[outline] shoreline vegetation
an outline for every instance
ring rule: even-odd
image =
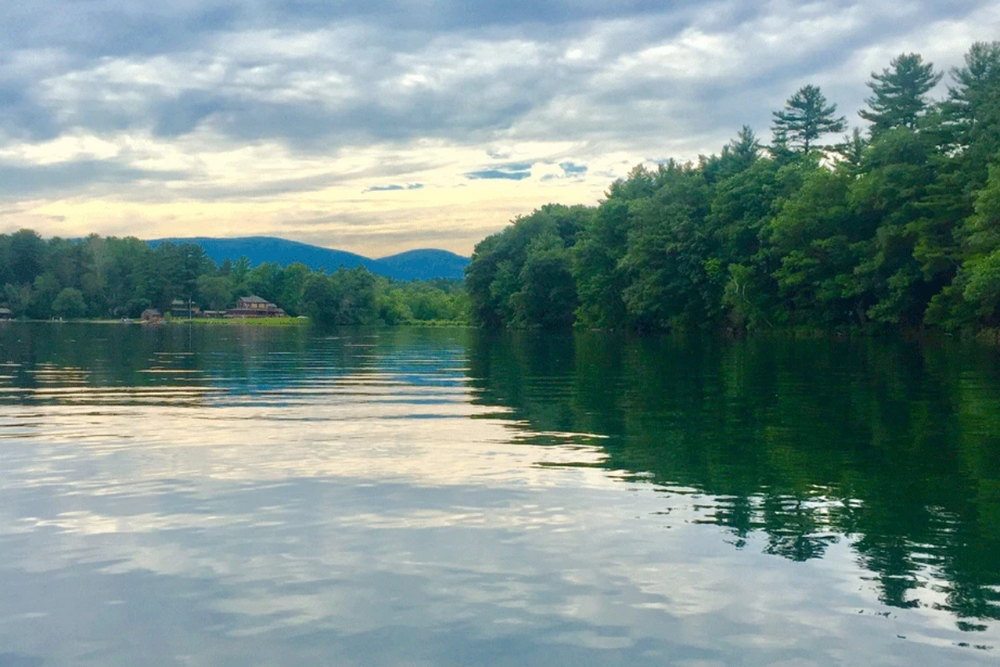
[[[315,271],[298,262],[283,267],[273,262],[252,267],[247,257],[215,264],[199,244],[162,242],[154,248],[138,238],[101,237],[95,234],[80,240],[44,239],[34,230],[23,229],[12,234],[0,234],[0,318],[39,320],[139,320],[147,309],[186,320],[188,312],[225,311],[236,305],[239,299],[253,295],[278,306],[293,318],[303,316],[320,325],[418,324],[444,321],[466,323],[470,306],[463,281],[447,279],[400,281],[371,273],[363,267]],[[226,323],[239,318],[205,319],[204,324]],[[253,321],[281,319],[272,317],[246,318],[247,324]],[[186,317],[176,312],[181,303]]]
[[[292,327],[311,327],[314,323],[308,316],[286,317],[208,318],[194,318],[180,317],[169,318],[153,323],[135,319],[78,318],[66,319],[37,319],[21,318],[14,320],[0,320],[0,325],[7,323],[83,324],[139,326],[146,326],[150,327],[187,325],[202,326]],[[469,327],[467,320],[428,319],[430,320],[410,320],[389,325],[378,322],[368,323],[369,326],[443,327]]]
[[[598,206],[545,205],[477,244],[466,278],[473,324],[490,328],[576,327],[641,331],[700,330],[731,332],[820,331],[834,334],[943,332],[996,340],[1000,331],[1000,42],[972,44],[963,66],[950,71],[944,99],[931,99],[930,94],[945,77],[918,54],[901,54],[868,81],[871,94],[860,113],[869,129],[848,131],[848,121],[815,85],[803,86],[773,116],[771,145],[763,145],[748,125],[718,153],[688,164],[670,160],[653,169],[639,164],[626,178],[614,181]]]

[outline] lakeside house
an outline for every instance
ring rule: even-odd
[[[159,324],[163,322],[164,318],[161,312],[156,309],[149,308],[143,311],[141,315],[141,322],[144,324]]]
[[[235,308],[227,310],[225,314],[225,318],[244,318],[267,317],[287,317],[287,313],[275,304],[255,295],[244,297],[237,299],[237,304]]]
[[[196,317],[200,315],[201,311],[199,307],[189,300],[174,299],[171,303],[170,310],[171,316],[175,318],[183,318]]]
[[[0,321],[6,320],[10,320],[12,317],[12,312],[9,308],[5,307],[0,307]]]

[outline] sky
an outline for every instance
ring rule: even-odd
[[[994,0],[759,2],[700,0],[243,0],[32,0],[0,0],[0,233],[30,227],[46,236],[131,235],[141,238],[270,235],[377,257],[415,248],[438,247],[469,255],[478,241],[547,202],[596,205],[611,183],[635,166],[716,153],[747,123],[767,141],[772,114],[803,84],[817,84],[854,126],[869,91],[864,83],[898,54],[915,51],[944,71],[959,65],[972,42],[1000,39],[1000,4]]]

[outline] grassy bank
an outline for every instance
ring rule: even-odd
[[[305,317],[260,317],[258,318],[173,318],[167,321],[168,324],[186,324],[228,326],[280,327],[305,326],[310,324],[310,320]]]
[[[185,318],[173,318],[172,323],[182,323],[237,326],[243,325],[248,326],[299,326],[308,325],[312,322],[309,318],[303,317],[296,318],[291,317],[283,318],[232,318],[222,319],[196,318],[189,320]],[[423,321],[413,320],[396,323],[392,325],[385,325],[379,324],[379,326],[439,327],[468,326],[468,322],[459,320],[429,320]]]

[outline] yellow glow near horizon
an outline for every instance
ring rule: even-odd
[[[84,236],[91,233],[146,238],[207,236],[226,237],[261,235],[276,236],[376,257],[420,247],[437,247],[468,256],[478,241],[545,203],[596,204],[614,176],[623,175],[632,166],[628,155],[618,152],[600,160],[601,170],[578,174],[568,173],[559,164],[572,163],[580,147],[566,142],[528,143],[498,148],[502,159],[479,148],[424,141],[408,146],[377,145],[337,151],[335,155],[296,155],[278,142],[234,146],[202,129],[190,136],[170,143],[141,135],[61,137],[49,142],[8,148],[3,156],[26,165],[61,165],[123,158],[139,174],[130,185],[96,184],[71,197],[37,197],[0,212],[0,232],[29,227],[47,236]],[[510,169],[530,162],[530,176],[521,180],[468,177],[477,171]]]

